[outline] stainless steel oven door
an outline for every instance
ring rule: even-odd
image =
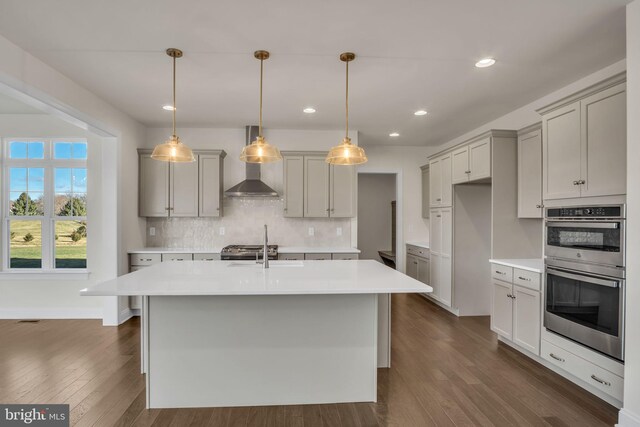
[[[558,269],[547,265],[545,283],[545,302],[544,325],[547,329],[608,355],[619,360],[623,360],[624,312],[624,279],[610,277],[584,273],[573,270]]]
[[[582,262],[586,262],[624,267],[624,240],[625,232],[623,219],[590,221],[584,220],[567,221],[563,220],[554,220],[548,219],[546,223],[545,232],[545,253],[546,257],[560,258]]]

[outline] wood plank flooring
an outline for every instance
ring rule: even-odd
[[[139,319],[133,319],[118,328],[104,327],[97,320],[44,320],[37,323],[21,323],[11,320],[0,320],[0,403],[66,403],[70,404],[72,426],[261,426],[288,427],[342,426],[349,427],[385,426],[511,426],[522,425],[545,426],[612,426],[617,420],[618,410],[508,347],[497,343],[495,335],[490,331],[488,317],[457,318],[417,295],[396,295],[392,303],[392,368],[378,370],[378,403],[258,407],[145,410],[145,378],[140,374]]]

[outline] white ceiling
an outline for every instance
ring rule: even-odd
[[[349,50],[359,55],[350,67],[351,127],[361,130],[361,144],[438,145],[625,57],[625,0],[338,0],[214,1],[121,0],[99,1],[73,0],[0,0],[0,33],[82,85],[149,126],[169,125],[171,114],[160,108],[171,101],[171,62],[164,52],[167,47],[180,47],[186,54],[178,63],[178,126],[235,127],[257,122],[259,62],[251,56],[255,49],[267,49],[273,54],[265,64],[264,127],[330,129],[344,127],[344,67],[337,54]],[[476,69],[473,63],[485,56],[494,56],[498,63],[489,69]],[[429,115],[415,118],[413,110],[427,108]],[[318,113],[306,116],[301,109],[313,105]],[[397,139],[387,137],[392,130],[402,133]]]

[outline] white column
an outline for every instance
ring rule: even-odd
[[[640,158],[640,0],[636,0],[626,6],[627,82],[627,155],[628,162],[627,171],[627,264],[626,317],[624,403],[619,415],[619,426],[640,426],[640,309],[640,240],[640,170],[636,164]]]

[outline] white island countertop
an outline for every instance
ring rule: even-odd
[[[540,258],[534,259],[490,259],[489,262],[492,263],[506,266],[539,273],[542,273],[544,270],[544,260]]]
[[[271,268],[264,270],[252,261],[224,261],[209,263],[191,261],[160,263],[81,290],[80,294],[86,296],[174,296],[197,295],[301,295],[324,294],[377,294],[400,293],[432,293],[432,288],[408,276],[372,260],[360,260],[358,261],[270,261]]]

